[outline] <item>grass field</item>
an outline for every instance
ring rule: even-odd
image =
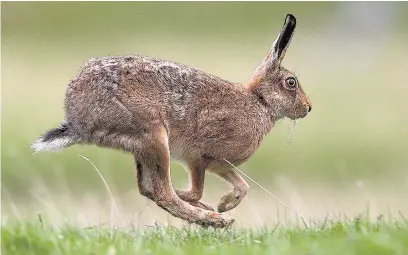
[[[192,226],[186,226],[182,228],[166,227],[155,225],[138,229],[128,227],[124,229],[111,229],[98,226],[86,228],[77,228],[66,225],[52,227],[46,223],[46,219],[38,219],[29,221],[2,221],[2,254],[105,254],[109,255],[118,254],[238,254],[311,254],[315,255],[350,254],[404,255],[408,254],[408,222],[403,220],[398,221],[386,220],[380,218],[374,223],[358,218],[350,220],[334,221],[327,221],[305,226],[282,226],[278,224],[275,228],[215,230]]]
[[[278,254],[395,254],[408,255],[408,202],[408,113],[408,76],[407,19],[408,3],[393,3],[395,23],[388,29],[375,28],[370,35],[367,27],[347,24],[347,3],[336,2],[326,3],[130,3],[11,3],[2,3],[1,110],[1,206],[2,254]],[[292,12],[298,19],[297,30],[283,63],[285,67],[296,72],[303,87],[313,103],[313,111],[293,128],[293,122],[282,119],[265,139],[253,157],[239,168],[305,217],[306,225],[290,210],[249,180],[249,193],[237,208],[229,212],[237,221],[229,230],[204,229],[197,226],[187,226],[138,194],[132,156],[120,152],[89,146],[73,146],[61,152],[33,155],[28,145],[46,130],[55,126],[63,119],[63,102],[66,85],[85,61],[95,56],[136,54],[176,61],[236,82],[246,82],[275,39],[287,12]],[[203,199],[215,207],[230,187],[212,175],[207,175]],[[182,167],[172,161],[172,180],[176,188],[186,187],[187,178]],[[112,215],[112,200],[97,173],[79,154],[91,159],[106,179],[118,206]],[[357,10],[357,3],[350,3],[349,9]],[[369,2],[365,9],[371,11]]]

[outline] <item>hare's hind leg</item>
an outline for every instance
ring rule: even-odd
[[[201,159],[194,161],[188,163],[190,183],[190,187],[186,190],[175,190],[178,197],[196,207],[197,207],[212,211],[215,211],[210,205],[203,201],[198,201],[202,198],[204,186],[205,171],[210,162],[210,159],[202,157]]]
[[[135,152],[135,158],[138,165],[138,183],[141,194],[155,201],[157,205],[164,209],[174,216],[188,221],[194,223],[207,226],[222,227],[230,225],[235,220],[229,216],[195,207],[184,201],[178,197],[172,187],[170,175],[170,156],[167,133],[163,127],[159,127],[143,141],[143,151]]]
[[[225,212],[230,210],[236,207],[240,203],[247,193],[249,186],[245,180],[236,172],[230,168],[226,168],[218,170],[210,170],[214,173],[218,175],[233,185],[233,190],[228,193],[222,197],[217,207],[217,212]]]

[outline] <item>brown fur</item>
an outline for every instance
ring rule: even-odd
[[[213,172],[233,185],[233,189],[222,198],[217,208],[220,213],[235,208],[247,193],[248,185],[243,178],[230,167],[225,160],[237,165],[246,161],[259,146],[263,138],[271,129],[276,121],[284,117],[295,119],[305,117],[312,107],[299,84],[294,90],[287,87],[286,79],[294,75],[280,65],[293,33],[296,22],[293,16],[288,15],[283,29],[263,62],[257,69],[252,80],[247,84],[235,84],[184,65],[141,56],[103,57],[90,60],[68,86],[65,100],[66,118],[62,129],[54,129],[53,134],[58,134],[58,139],[63,138],[63,148],[72,144],[94,144],[99,146],[120,149],[134,155],[137,168],[137,176],[140,193],[153,200],[161,207],[173,215],[188,221],[204,225],[223,227],[232,223],[233,219],[227,215],[214,212],[211,206],[200,200],[202,196],[206,169]],[[174,190],[171,183],[169,163],[171,156],[188,165],[192,187],[185,191]],[[53,142],[53,136],[44,141],[45,135],[39,143]]]

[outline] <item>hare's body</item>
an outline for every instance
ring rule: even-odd
[[[255,97],[248,94],[242,85],[232,83],[183,65],[139,56],[127,56],[123,57],[107,57],[90,60],[82,69],[77,77],[68,86],[66,98],[66,123],[77,136],[77,142],[89,143],[122,149],[133,152],[137,149],[139,140],[155,126],[164,126],[168,135],[170,153],[175,158],[187,163],[197,160],[204,156],[212,160],[214,164],[226,164],[225,159],[237,165],[247,159],[258,147],[264,135],[270,130],[273,120],[266,109]]]
[[[280,64],[293,33],[296,23],[293,16],[288,15],[283,30],[275,42],[263,63],[258,67],[251,81],[246,84],[236,84],[180,64],[139,56],[107,57],[92,59],[82,68],[76,78],[71,81],[67,88],[65,104],[66,118],[60,127],[50,130],[32,146],[36,151],[55,150],[75,144],[93,144],[104,147],[120,149],[133,154],[136,162],[138,183],[141,194],[155,201],[158,205],[176,216],[189,221],[205,225],[226,226],[234,220],[226,215],[213,212],[212,207],[200,200],[202,196],[205,170],[210,170],[232,184],[234,189],[222,198],[218,206],[218,212],[225,212],[237,206],[246,194],[248,186],[244,179],[230,167],[230,163],[238,165],[247,160],[259,146],[264,136],[270,131],[276,120],[286,116],[293,119],[304,117],[311,108],[310,104],[296,78]],[[186,164],[189,168],[191,185],[187,191],[172,190],[169,165],[170,155]]]

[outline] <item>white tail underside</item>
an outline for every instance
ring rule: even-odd
[[[49,151],[47,152],[55,151],[53,152],[58,151],[70,145],[71,143],[71,139],[67,137],[62,137],[64,138],[58,138],[48,141],[43,141],[42,138],[39,139],[34,142],[31,146],[31,147],[35,152],[36,153]]]

